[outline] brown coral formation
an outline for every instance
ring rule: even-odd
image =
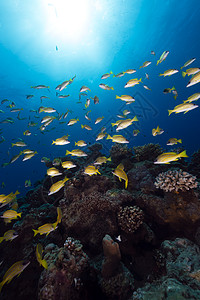
[[[169,170],[165,172],[160,173],[156,178],[155,184],[156,188],[159,188],[165,191],[165,192],[169,192],[173,191],[178,192],[179,190],[184,191],[188,191],[186,190],[197,188],[198,184],[197,180],[196,182],[196,177],[180,169],[178,170]]]
[[[143,146],[141,146],[133,147],[134,153],[135,153],[135,157],[137,161],[146,161],[144,160],[154,161],[157,157],[158,156],[162,153],[162,149],[160,145],[158,144],[157,144],[150,143]]]
[[[118,223],[121,229],[127,233],[132,233],[136,231],[140,226],[143,223],[144,217],[143,211],[137,206],[126,206],[124,207],[120,207],[118,214]]]
[[[102,242],[104,255],[105,258],[104,259],[102,267],[102,275],[104,279],[109,278],[116,274],[117,271],[119,267],[119,265],[121,258],[121,254],[120,252],[118,243],[114,242],[110,236],[109,235],[105,235]]]

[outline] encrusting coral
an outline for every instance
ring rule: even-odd
[[[169,170],[165,172],[160,173],[156,178],[155,184],[156,188],[159,188],[165,191],[165,192],[169,192],[173,191],[178,192],[179,190],[184,191],[191,189],[197,188],[198,184],[197,180],[196,182],[196,177],[180,169],[178,170]]]
[[[118,214],[118,223],[121,229],[127,233],[132,233],[136,231],[140,226],[143,223],[144,217],[143,211],[137,206],[126,206],[124,207],[120,207]]]

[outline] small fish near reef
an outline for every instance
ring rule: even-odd
[[[6,283],[10,283],[10,282],[15,276],[19,276],[30,263],[31,262],[23,260],[15,263],[10,267],[4,275],[3,278],[2,282],[0,284],[0,293],[2,289],[2,288]]]

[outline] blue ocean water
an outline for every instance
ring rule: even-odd
[[[129,109],[131,118],[137,115],[139,121],[121,132],[129,141],[129,147],[153,143],[158,143],[164,148],[170,150],[166,143],[170,137],[182,138],[183,146],[189,156],[200,148],[199,108],[184,114],[173,114],[168,117],[168,109],[172,109],[193,94],[199,91],[199,84],[186,88],[189,77],[182,78],[180,67],[189,59],[196,57],[196,61],[189,67],[199,67],[200,63],[199,49],[200,45],[199,37],[200,21],[200,4],[198,0],[170,0],[166,1],[146,0],[83,0],[79,1],[43,0],[32,1],[28,0],[8,0],[0,2],[0,55],[1,59],[0,78],[0,100],[8,99],[11,101],[0,104],[0,109],[4,111],[0,115],[0,122],[9,117],[14,118],[14,123],[8,124],[0,123],[0,137],[6,138],[0,145],[0,185],[3,181],[6,187],[0,187],[0,194],[14,192],[18,189],[22,196],[28,189],[24,187],[25,180],[30,179],[32,183],[42,179],[46,173],[46,165],[40,161],[43,156],[51,159],[64,156],[67,149],[71,150],[75,148],[74,142],[82,139],[91,144],[95,143],[96,137],[104,125],[107,132],[112,135],[117,133],[110,123],[117,120],[117,114],[122,114],[124,109]],[[47,114],[30,112],[30,110],[38,110],[40,106],[53,107],[58,111],[52,115],[64,114],[68,109],[72,111],[61,125],[56,118],[43,133],[40,129],[41,119]],[[20,139],[27,143],[27,147],[39,153],[29,160],[23,162],[21,157],[15,162],[4,167],[2,165],[7,162],[22,149],[10,145]],[[76,75],[75,81],[59,94],[71,94],[67,99],[61,99],[56,96],[56,86]],[[111,76],[105,80],[101,80],[102,75],[111,71],[115,74],[128,69],[137,69],[136,73],[131,75],[127,74],[120,78]],[[63,146],[54,146],[51,141],[69,133],[70,144]],[[116,95],[128,94],[135,97],[136,101],[128,106],[124,101],[116,99]],[[133,78],[142,78],[143,83],[131,88],[123,89],[126,82]],[[19,120],[16,112],[11,112],[8,106],[12,101],[16,104],[15,108],[23,108],[19,115],[26,120]],[[175,101],[172,94],[163,95],[163,90],[174,86],[178,92],[178,96]],[[103,144],[103,152],[108,156],[112,141],[103,139],[99,142]],[[171,68],[178,69],[178,73],[166,78],[158,75]],[[85,106],[86,98],[99,96],[99,104],[94,105],[93,100],[86,111]],[[79,91],[82,85],[88,86],[91,91],[87,92],[88,96],[82,96],[79,104]],[[156,63],[164,50],[170,51],[166,59],[156,67]],[[159,125],[164,131],[163,135],[152,136],[152,129]],[[99,86],[100,82],[114,87],[114,90],[102,90]],[[40,84],[47,85],[50,89],[38,90],[30,88]],[[72,118],[79,118],[79,122],[71,127],[66,124]],[[92,128],[92,132],[81,128],[81,124],[89,124]],[[145,60],[153,62],[147,67],[139,69]],[[95,126],[96,117],[104,117],[102,122]],[[140,133],[137,137],[133,137],[133,129],[139,129]],[[85,120],[85,114],[89,109],[91,121]],[[23,132],[27,129],[31,131],[31,136],[24,136]],[[38,123],[33,127],[27,127],[30,121]],[[26,99],[28,94],[33,94],[34,98]],[[44,95],[51,99],[39,100]],[[143,84],[147,85],[151,90],[144,89]],[[145,79],[145,73],[149,74],[149,79]],[[150,53],[155,50],[155,56]]]

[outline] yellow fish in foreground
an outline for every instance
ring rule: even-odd
[[[95,166],[90,165],[88,166],[84,169],[84,174],[86,174],[90,176],[95,175],[98,173],[99,174],[101,174]]]
[[[38,234],[42,235],[45,234],[46,234],[46,236],[51,232],[55,230],[57,226],[57,224],[55,223],[51,224],[53,223],[47,223],[43,225],[38,228],[37,230],[33,229],[34,233],[34,237],[35,236]]]
[[[113,135],[112,137],[108,134],[107,138],[105,139],[110,139],[113,141],[111,142],[121,143],[122,144],[129,143],[129,142],[126,138],[121,135]]]
[[[66,177],[62,180],[58,181],[51,186],[49,191],[48,196],[53,194],[57,192],[63,187],[64,187],[66,181],[70,179]]]
[[[183,151],[182,152],[178,154],[175,152],[167,152],[162,154],[158,156],[156,162],[155,160],[154,164],[168,164],[173,161],[177,161],[180,158],[184,157],[188,157],[185,150]]]
[[[135,78],[136,79],[132,79],[127,82],[124,87],[124,88],[131,87],[132,87],[140,83],[141,81],[142,83],[141,79],[142,81],[142,78],[139,79]]]
[[[68,139],[68,135],[66,135],[60,138],[58,138],[54,141],[53,139],[52,144],[59,145],[65,145],[70,143],[70,141]]]
[[[191,78],[186,87],[189,87],[196,84],[200,82],[200,72],[197,73]]]
[[[107,161],[111,161],[111,157],[107,158],[104,156],[100,157],[99,157],[95,160],[94,165],[100,165],[107,162]]]
[[[17,211],[12,210],[9,210],[5,211],[1,217],[2,218],[4,218],[4,220],[6,223],[10,223],[12,221],[10,220],[17,219],[19,216],[21,219],[21,213],[22,215],[21,211],[20,213],[15,212]]]
[[[52,177],[61,175],[63,174],[59,172],[59,170],[54,167],[47,169],[47,175],[51,176]]]
[[[125,189],[127,188],[128,184],[128,179],[127,175],[124,170],[124,167],[122,163],[120,163],[114,171],[113,173],[112,171],[113,175],[114,175],[118,177],[121,182],[121,180],[122,178],[125,182]]]
[[[41,266],[42,265],[45,269],[48,269],[48,265],[45,259],[42,259],[43,248],[41,244],[37,244],[36,249],[36,256],[37,260]]]
[[[65,161],[63,162],[62,163],[62,167],[68,169],[70,169],[76,167],[76,166],[73,162],[69,161]]]
[[[12,230],[8,230],[8,232],[7,230],[1,238],[0,236],[0,243],[4,241],[4,240],[7,241],[11,241],[17,237],[18,237],[18,235],[16,231]]]
[[[173,112],[177,114],[177,113],[181,113],[182,112],[187,113],[189,111],[194,109],[198,107],[198,105],[194,105],[193,103],[188,103],[184,102],[186,103],[183,102],[182,104],[175,106],[173,110],[168,110],[169,115],[171,115],[172,112],[173,114]]]
[[[13,264],[7,271],[4,275],[3,278],[2,282],[0,284],[0,293],[2,288],[6,283],[9,283],[15,276],[19,276],[22,272],[30,263],[31,262],[28,262],[24,260],[25,261],[19,261]]]
[[[69,151],[67,150],[65,155],[72,154],[70,155],[75,156],[82,157],[87,156],[87,154],[81,150],[79,149],[75,149],[71,151]]]

